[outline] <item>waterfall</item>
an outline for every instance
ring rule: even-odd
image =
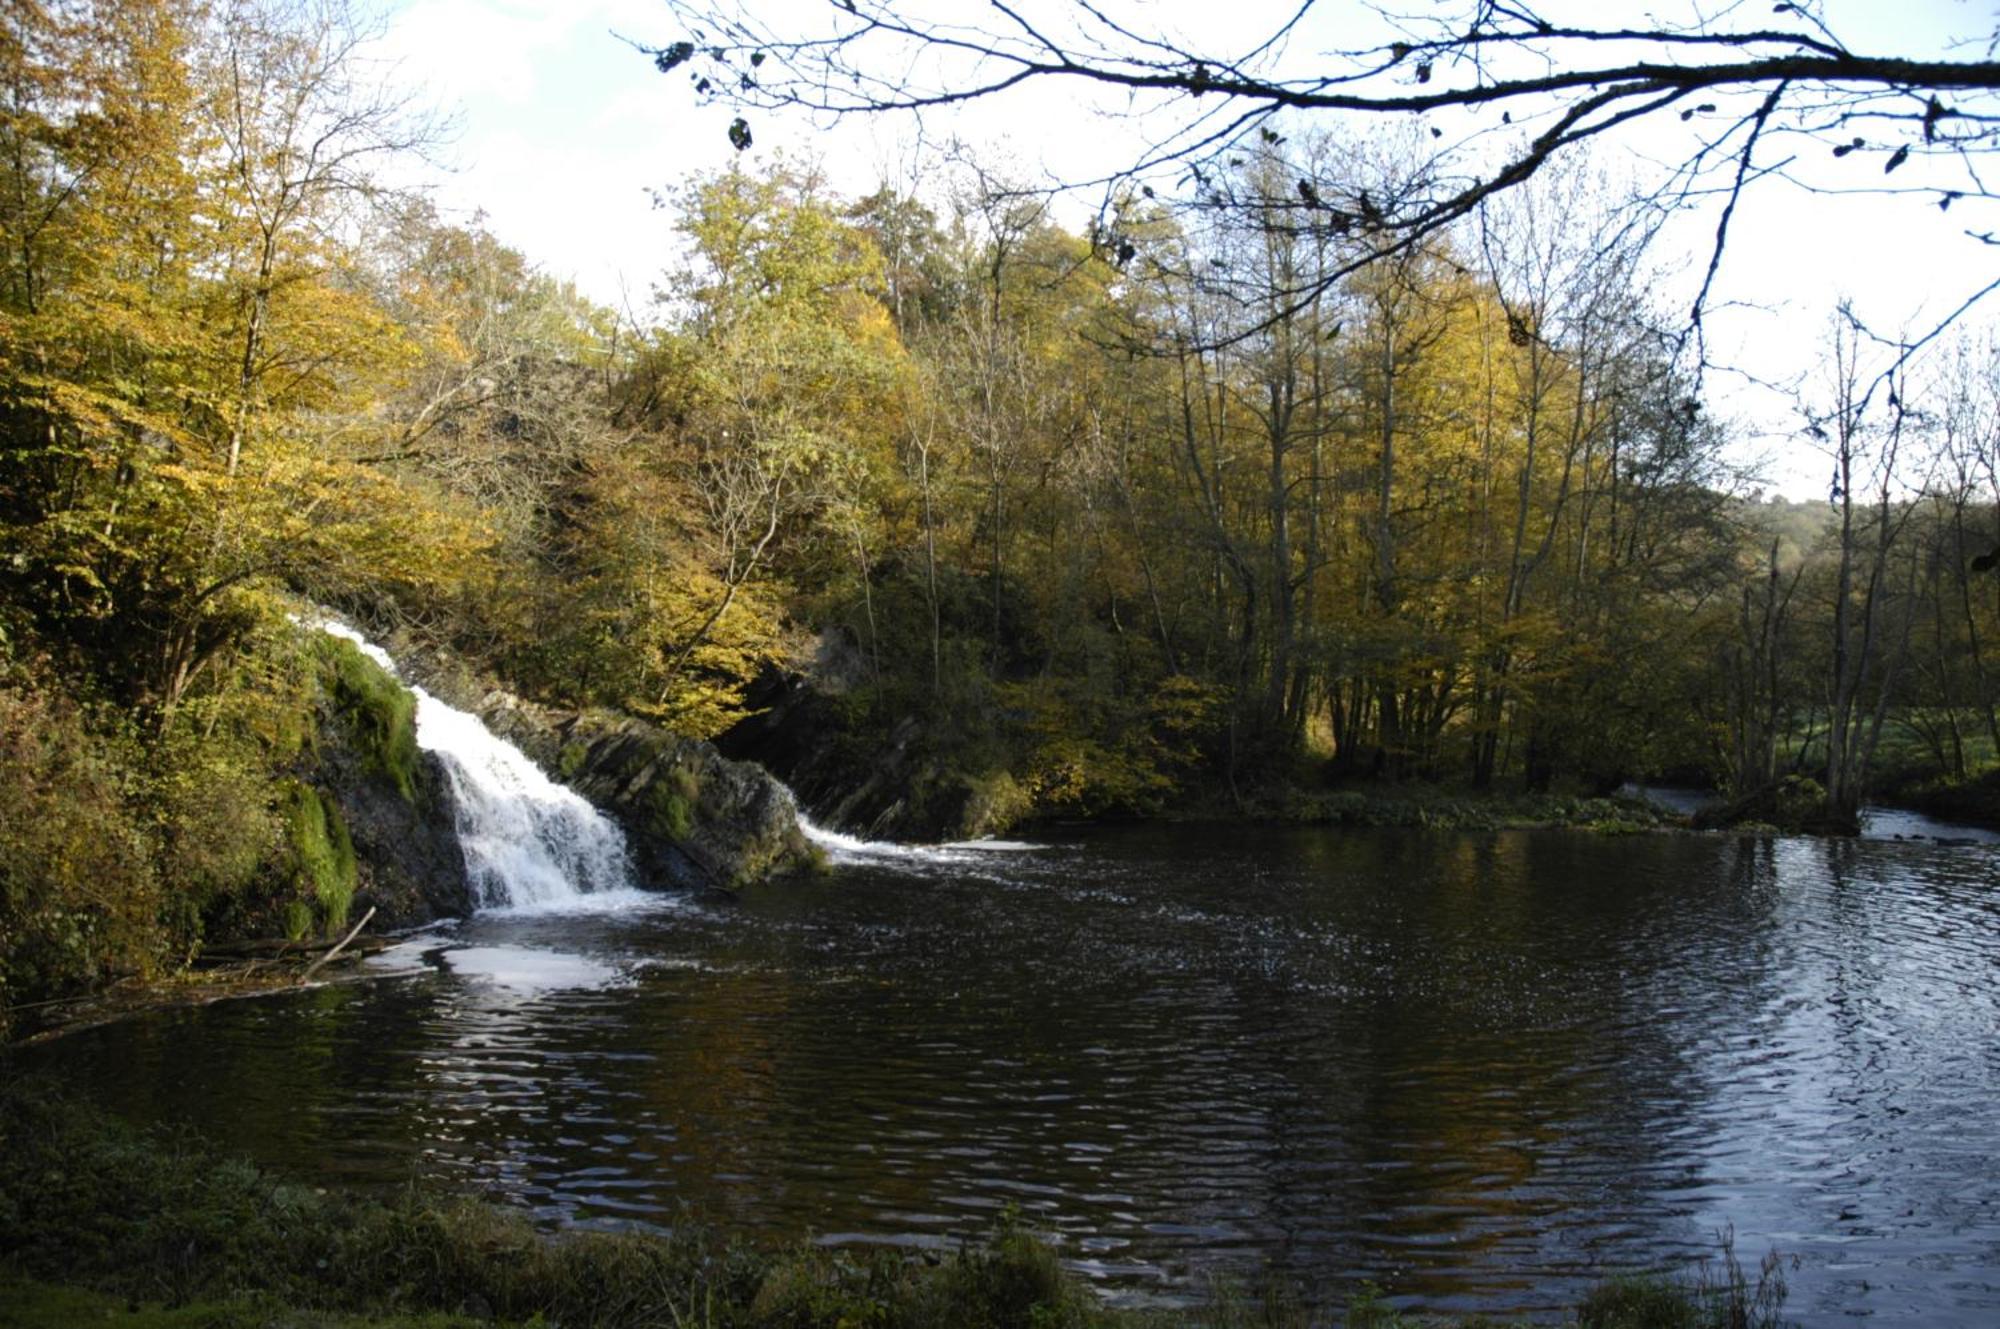
[[[445,704],[421,688],[406,683],[416,698],[417,746],[440,757],[454,796],[455,822],[476,904],[483,908],[554,910],[578,905],[584,897],[624,891],[632,885],[627,847],[621,830],[580,795],[552,781],[523,752],[491,732],[477,716]],[[349,627],[331,620],[310,625],[352,643],[364,654],[400,680],[400,673],[392,657]]]

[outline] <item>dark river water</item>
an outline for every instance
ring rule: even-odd
[[[1280,1277],[1330,1300],[1371,1279],[1407,1307],[1549,1312],[1610,1272],[1685,1265],[1731,1229],[1746,1265],[1773,1248],[1796,1260],[1788,1312],[1802,1323],[2000,1324],[2000,865],[1995,846],[1741,838],[1145,828],[1023,847],[874,856],[812,883],[566,915],[487,917],[418,938],[388,960],[400,977],[140,1018],[22,1053],[133,1118],[182,1120],[285,1171],[366,1186],[436,1178],[520,1204],[550,1224],[668,1224],[686,1206],[738,1232],[841,1243],[954,1244],[1012,1205],[1118,1300],[1198,1297],[1209,1274]]]

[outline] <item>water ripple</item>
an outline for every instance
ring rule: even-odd
[[[1197,1294],[1207,1273],[1277,1274],[1335,1293],[1371,1278],[1409,1307],[1544,1312],[1607,1272],[1711,1256],[1725,1227],[1751,1263],[1772,1244],[1800,1258],[1791,1310],[1808,1325],[1862,1313],[1891,1324],[1991,1324],[2000,1276],[2000,899],[1991,847],[1713,838],[1150,830],[1045,846],[955,846],[903,853],[841,850],[831,879],[751,892],[735,905],[630,909],[580,917],[489,917],[406,946],[393,963],[416,978],[162,1015],[55,1044],[65,1069],[133,1111],[188,1116],[271,1161],[366,1185],[441,1178],[514,1201],[547,1223],[666,1224],[687,1204],[755,1235],[918,1247],[951,1245],[1012,1205],[1053,1235],[1071,1264],[1128,1302]]]

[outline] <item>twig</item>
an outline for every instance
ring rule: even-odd
[[[377,910],[372,906],[345,936],[303,972],[298,981],[301,986],[309,981],[316,971],[331,960],[351,942],[362,930],[374,915]]]
[[[102,995],[100,991],[74,996],[42,1000],[3,1007],[0,1007],[0,1014],[9,1014],[55,1006],[75,1004],[92,1000]]]

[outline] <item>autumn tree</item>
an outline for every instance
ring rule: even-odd
[[[348,203],[368,189],[367,168],[411,141],[391,124],[400,106],[359,93],[349,66],[357,39],[338,11],[233,7],[217,13],[173,0],[110,0],[84,7],[10,10],[19,38],[8,46],[16,111],[8,121],[8,253],[15,259],[5,373],[17,466],[8,527],[24,596],[95,644],[123,687],[169,717],[191,685],[256,620],[253,587],[276,580],[335,588],[365,576],[424,575],[401,522],[385,515],[395,496],[368,472],[315,445],[319,418],[344,412],[374,377],[396,372],[402,344],[394,326],[351,278],[351,256],[337,232]]]
[[[786,540],[803,538],[848,481],[868,473],[867,454],[887,451],[894,432],[892,387],[901,356],[896,328],[880,300],[881,258],[871,238],[844,218],[811,171],[778,166],[765,175],[733,170],[696,182],[679,196],[681,233],[691,247],[690,259],[661,289],[671,321],[646,353],[627,391],[622,420],[650,432],[660,455],[646,465],[681,496],[677,556],[639,572],[638,592],[649,605],[641,629],[652,653],[649,706],[692,728],[712,730],[725,721],[762,662],[778,656],[781,618],[770,579]]]

